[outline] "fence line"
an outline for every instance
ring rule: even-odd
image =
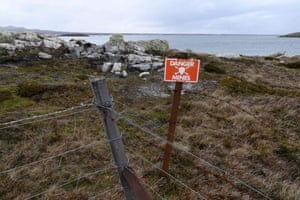
[[[55,185],[44,191],[29,197],[24,200],[29,200],[31,199],[47,193],[55,189],[57,189],[69,184],[74,183],[72,182],[78,181],[82,179],[90,176],[95,175],[99,173],[107,171],[111,169],[116,169],[116,167],[109,167],[99,170],[89,173],[87,173],[77,178],[75,178],[71,180],[57,186],[55,186]]]
[[[102,196],[107,193],[110,192],[118,190],[123,190],[123,188],[119,186],[117,187],[116,185],[115,187],[108,189],[105,191],[101,193],[91,197],[90,196],[88,200],[95,200],[97,197]]]
[[[0,174],[0,175],[14,171],[20,169],[37,164],[41,162],[47,161],[55,158],[60,157],[69,153],[73,152],[86,148],[94,146],[99,144],[105,141],[104,139],[100,141],[95,141],[89,144],[83,145],[79,147],[72,149],[56,155],[41,159],[41,160],[36,161],[20,166],[19,166],[5,170],[1,171]]]
[[[155,190],[150,184],[146,183],[144,183],[154,194],[160,198],[160,199],[165,200],[165,198],[163,197],[157,192]]]
[[[194,194],[200,197],[205,200],[207,200],[207,198],[201,194],[197,191],[196,191],[180,180],[174,176],[162,169],[158,167],[146,158],[144,156],[140,155],[135,152],[131,151],[133,150],[126,149],[130,152],[146,162],[150,164],[151,164],[151,166],[157,169],[162,172],[163,172],[172,179],[176,182],[193,192]]]
[[[19,123],[24,121],[28,121],[41,118],[47,117],[55,115],[57,115],[68,112],[74,110],[82,108],[89,107],[93,106],[95,104],[82,104],[78,106],[74,106],[63,110],[57,111],[50,113],[39,115],[34,116],[17,120],[11,121],[9,122],[1,123],[0,126],[11,126],[11,125]],[[3,129],[2,127],[1,129]]]
[[[203,164],[230,178],[234,180],[238,183],[267,199],[270,200],[271,198],[251,185],[245,182],[223,169],[203,159],[179,146],[174,143],[169,143],[168,141],[157,134],[141,126],[132,120],[124,117],[120,117],[120,118],[129,124],[158,139],[162,141],[170,144],[176,149],[181,151],[199,161]],[[51,119],[66,117],[80,113],[88,112],[89,110],[93,109],[94,104],[82,104],[82,105],[69,108],[51,113],[39,115],[17,120],[3,123],[0,124],[0,130],[34,123],[45,121]],[[5,170],[0,172],[0,175],[11,172],[15,170],[21,169],[35,164],[49,160],[62,156],[69,153],[77,151],[81,149],[91,147],[101,143],[104,141],[95,141],[89,144],[83,145],[74,149],[69,150],[59,154],[30,163],[20,166]],[[256,115],[244,109],[239,106],[218,98],[210,95],[205,94],[203,95],[226,103],[233,106],[251,116],[260,122]],[[59,188],[78,180],[99,173],[103,170],[99,170],[92,173],[88,173],[80,177],[73,179],[62,184],[54,188]],[[202,198],[208,199],[202,195],[198,192],[194,190],[180,180],[170,174],[164,172],[170,177],[174,180],[190,190]],[[158,170],[163,171],[163,170],[157,167],[150,161],[141,155],[137,155],[139,157],[146,162],[151,163],[153,167],[157,168]],[[50,189],[30,197],[29,199],[39,196],[54,189]],[[102,195],[112,190],[112,191],[117,189],[113,188],[91,198],[96,198],[97,196]],[[84,108],[88,108],[74,112],[68,113],[68,112]],[[76,128],[76,118],[74,121],[74,132]],[[126,107],[121,113],[117,113],[119,117],[126,109]],[[111,167],[104,170],[115,168],[117,167]],[[122,106],[126,105],[122,103],[116,102],[122,105]],[[150,185],[145,183],[148,187]],[[132,152],[132,153],[136,155],[137,154]],[[219,131],[214,129],[212,130]],[[162,199],[162,197],[158,194]]]
[[[77,114],[87,112],[92,109],[94,108],[89,108],[84,110],[83,110],[75,112],[74,112],[67,114],[59,116],[54,116],[42,119],[36,120],[34,120],[27,122],[19,124],[14,124],[3,127],[0,128],[0,130],[7,129],[9,128],[21,126],[35,123],[49,120],[53,119],[66,117]],[[25,121],[24,119],[23,121]]]
[[[223,174],[239,183],[249,189],[265,198],[269,200],[271,200],[272,199],[265,194],[257,189],[253,186],[243,181],[242,180],[223,169],[201,158],[190,152],[179,146],[174,143],[171,143],[157,134],[152,132],[153,131],[148,130],[145,128],[134,122],[134,121],[127,118],[122,118],[124,121],[131,125],[156,138],[166,143],[168,143],[174,147],[175,149],[179,150],[192,157],[196,159],[202,163],[203,164]]]
[[[161,177],[157,182],[156,180],[153,184],[153,182],[151,183],[147,183],[147,181],[143,181],[144,184],[156,195],[161,199],[164,200],[166,199],[160,195],[157,191],[156,192],[154,187],[157,186],[160,181],[164,179],[164,177]],[[152,185],[154,186],[151,186]]]

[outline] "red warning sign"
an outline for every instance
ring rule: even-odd
[[[197,83],[198,81],[199,72],[200,66],[200,60],[192,59],[184,59],[170,58],[166,58],[165,62],[164,81],[177,82],[184,82]]]

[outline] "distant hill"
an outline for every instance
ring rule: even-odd
[[[65,34],[69,32],[57,31],[46,30],[36,29],[29,29],[24,27],[8,26],[0,26],[0,30],[12,31],[17,32],[26,32],[31,31],[40,33],[49,34]]]
[[[0,26],[0,31],[3,30],[17,32],[36,32],[44,34],[51,34],[67,36],[86,36],[91,35],[102,34],[104,33],[91,33],[75,32],[57,31],[48,30],[34,29],[29,29],[24,27],[8,26]]]
[[[287,35],[282,35],[279,37],[300,37],[300,32],[296,32],[295,33],[285,34]]]

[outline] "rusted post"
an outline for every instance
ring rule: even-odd
[[[181,92],[183,83],[181,82],[176,82],[174,94],[173,99],[173,101],[171,113],[169,124],[169,126],[167,138],[168,143],[166,145],[164,158],[163,163],[161,176],[166,177],[169,169],[169,163],[171,155],[172,148],[172,144],[174,141],[174,135],[176,127],[177,117],[178,110],[180,102]]]

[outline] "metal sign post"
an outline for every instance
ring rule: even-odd
[[[165,65],[165,70],[164,79],[165,81],[176,82],[174,93],[172,106],[168,132],[167,137],[167,141],[163,163],[161,176],[166,177],[168,173],[169,169],[169,164],[171,155],[172,147],[175,137],[174,135],[176,127],[178,109],[179,109],[180,100],[182,88],[184,82],[197,83],[198,79],[200,64],[200,60],[186,59],[166,58]]]
[[[172,144],[174,141],[174,135],[176,127],[177,117],[178,110],[180,102],[181,92],[183,83],[181,82],[176,82],[174,94],[173,99],[173,101],[171,113],[169,124],[169,126],[167,138],[168,143],[166,144],[165,151],[164,159],[163,163],[161,176],[166,177],[168,172],[169,166],[169,162],[171,155],[172,148]]]

